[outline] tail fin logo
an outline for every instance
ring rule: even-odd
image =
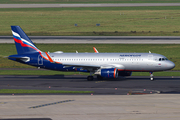
[[[22,38],[21,38],[19,34],[13,31],[12,32],[14,39],[14,40],[16,43],[20,43],[22,47],[29,47],[37,51],[37,52],[41,52],[37,47],[28,41]]]

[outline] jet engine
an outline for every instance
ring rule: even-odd
[[[116,68],[107,68],[105,69],[99,69],[98,72],[97,70],[95,74],[98,75],[102,76],[100,77],[111,78],[117,78],[118,76],[118,72]]]

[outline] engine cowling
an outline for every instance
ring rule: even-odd
[[[130,71],[118,71],[118,75],[121,76],[131,76],[132,74],[132,72]]]
[[[110,78],[117,78],[118,76],[118,72],[116,68],[109,68],[105,69],[101,69],[101,73],[99,74],[103,77]]]

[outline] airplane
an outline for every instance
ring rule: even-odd
[[[175,64],[164,56],[159,54],[148,52],[150,53],[99,53],[95,47],[94,46],[95,53],[65,53],[61,51],[60,52],[58,51],[53,53],[47,52],[43,52],[37,48],[34,44],[30,39],[20,27],[21,26],[11,26],[13,36],[15,44],[17,50],[17,54],[8,56],[8,59],[25,64],[26,64],[40,68],[48,69],[52,70],[61,71],[70,71],[89,72],[90,74],[87,78],[88,81],[92,81],[94,79],[93,75],[97,75],[97,79],[110,78],[117,78],[120,76],[131,76],[132,72],[149,72],[150,74],[150,80],[154,80],[153,72],[170,70],[174,68]]]

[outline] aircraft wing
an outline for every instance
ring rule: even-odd
[[[118,64],[112,64],[98,65],[91,65],[87,64],[89,65],[85,64],[63,64],[63,63],[61,64],[67,67],[72,67],[72,66],[77,68],[90,69],[95,70],[100,68],[103,69],[112,68],[116,68],[121,71],[122,71],[126,68],[122,65]]]

